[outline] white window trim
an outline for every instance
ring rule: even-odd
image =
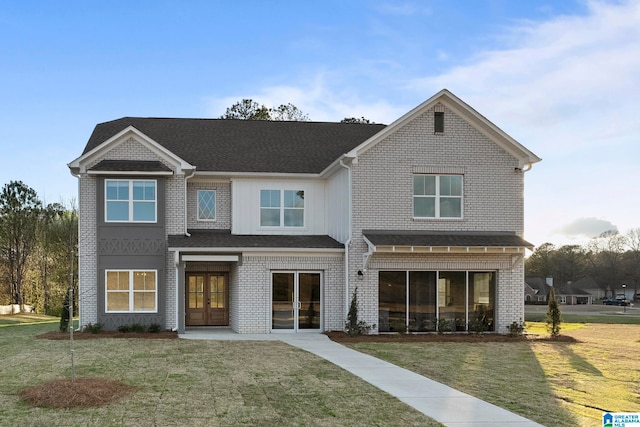
[[[158,313],[158,271],[154,269],[136,269],[132,270],[124,269],[106,269],[105,272],[105,283],[104,281],[105,297],[104,306],[105,312],[110,314],[115,313]],[[109,272],[127,272],[129,275],[129,310],[125,311],[120,310],[116,311],[112,311],[108,310],[108,293],[123,292],[123,290],[115,291],[108,291],[107,280]],[[154,310],[133,310],[134,304],[134,293],[150,293],[153,291],[134,291],[133,276],[137,272],[155,272],[155,300],[154,304],[155,308]]]
[[[158,207],[158,185],[157,180],[153,179],[104,179],[104,219],[105,223],[157,223],[158,217],[157,213]],[[117,201],[124,202],[124,200],[111,200],[107,199],[107,182],[128,182],[129,186],[128,213],[128,220],[108,220],[108,211],[107,206],[109,201]],[[155,198],[153,201],[147,200],[133,200],[133,182],[154,182],[155,188]],[[133,219],[133,210],[134,202],[143,203],[154,203],[154,221],[137,221]]]
[[[414,220],[431,220],[435,219],[442,220],[459,220],[464,219],[464,174],[438,174],[414,173],[411,177],[420,176],[436,176],[436,195],[412,195],[412,212]],[[440,176],[458,176],[462,178],[461,189],[461,196],[440,196]],[[442,198],[460,199],[460,217],[449,217],[451,216],[444,217],[440,216],[440,202]],[[435,216],[432,217],[428,216],[415,216],[415,202],[416,198],[435,198]]]
[[[217,219],[217,194],[216,190],[199,189],[201,190],[197,190],[196,199],[197,221],[202,222],[215,222]],[[213,210],[214,218],[200,218],[200,192],[214,192],[214,212]]]
[[[290,207],[284,207],[284,192],[287,191],[301,192],[306,193],[306,191],[302,189],[277,189],[261,188],[259,191],[259,202],[258,200],[259,208],[259,214],[258,223],[260,228],[267,229],[304,229],[306,221],[306,203],[302,208]],[[262,209],[277,209],[274,207],[262,207],[260,201],[260,195],[262,191],[280,191],[280,202],[279,211],[280,225],[276,226],[272,226],[262,225],[260,219]],[[286,226],[284,223],[284,213],[286,209],[293,210],[303,210],[303,218],[302,225],[298,226]]]

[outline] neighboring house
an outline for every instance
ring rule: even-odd
[[[533,246],[523,239],[523,202],[524,174],[539,158],[447,90],[443,90],[390,125],[202,119],[123,118],[97,125],[82,155],[68,165],[79,181],[79,324],[100,323],[109,330],[128,323],[156,324],[179,331],[198,325],[227,326],[239,333],[297,332],[343,330],[352,294],[357,288],[360,319],[375,326],[373,333],[396,331],[434,331],[439,320],[460,331],[482,322],[488,329],[506,333],[508,325],[524,317],[522,294],[525,250]]]
[[[606,297],[605,287],[598,284],[597,281],[590,276],[586,276],[572,283],[572,287],[577,290],[585,292],[591,295],[591,301],[603,299]]]
[[[529,302],[533,303],[540,302],[548,302],[548,297],[551,287],[547,282],[546,278],[534,277],[532,278],[525,278],[525,302]]]
[[[525,302],[548,302],[548,297],[552,286],[555,291],[557,301],[562,304],[572,305],[581,304],[590,304],[594,301],[592,294],[585,290],[581,289],[580,285],[591,284],[587,281],[582,279],[573,283],[570,282],[563,285],[553,284],[553,278],[545,278],[536,277],[525,279]]]
[[[571,283],[566,283],[568,284],[558,286],[556,290],[556,296],[559,303],[564,304],[570,305],[583,304],[593,304],[593,296],[588,292],[584,290],[580,289],[576,287]]]

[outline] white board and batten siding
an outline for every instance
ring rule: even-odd
[[[309,235],[327,235],[327,216],[325,191],[326,187],[325,181],[321,180],[259,179],[233,179],[232,184],[232,233],[240,235],[270,234]],[[260,227],[260,190],[285,190],[304,191],[304,227]]]

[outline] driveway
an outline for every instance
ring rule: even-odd
[[[610,315],[625,314],[629,316],[640,316],[640,304],[636,302],[633,306],[624,307],[618,306],[603,305],[602,303],[575,305],[560,304],[561,313],[568,314],[599,315]],[[548,309],[548,305],[525,305],[525,313],[546,313]]]

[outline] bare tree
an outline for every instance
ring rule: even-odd
[[[612,297],[616,295],[616,288],[621,287],[624,276],[622,272],[622,263],[626,240],[618,231],[613,230],[602,233],[599,237],[591,240],[587,247],[587,258],[593,271],[593,275],[599,278],[603,283],[607,283],[607,290],[610,289]]]
[[[290,103],[281,105],[277,107],[268,108],[264,105],[261,105],[251,99],[242,99],[226,109],[225,113],[219,118],[224,119],[253,120],[284,121],[309,121],[308,115],[304,113],[297,107]]]
[[[625,272],[628,278],[633,283],[634,293],[634,298],[638,295],[640,283],[640,228],[636,228],[628,231],[626,235],[627,252],[625,254],[625,266],[626,264]]]

